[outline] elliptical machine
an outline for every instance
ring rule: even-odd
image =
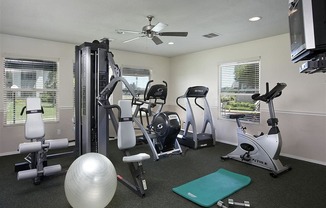
[[[288,166],[283,166],[279,159],[280,151],[281,153],[282,141],[280,131],[278,127],[278,118],[276,118],[274,109],[273,100],[274,98],[278,97],[282,94],[282,90],[287,86],[285,83],[279,83],[269,92],[269,85],[270,84],[266,83],[266,93],[262,95],[258,93],[252,95],[252,99],[256,101],[263,101],[267,103],[269,108],[270,118],[267,120],[268,126],[272,126],[267,135],[262,132],[260,135],[251,135],[246,132],[246,127],[242,126],[240,119],[246,116],[243,114],[231,114],[229,117],[236,120],[238,128],[237,127],[238,144],[237,148],[233,151],[225,156],[220,157],[223,159],[232,159],[252,165],[271,170],[270,176],[275,177],[284,172],[292,169]]]
[[[182,152],[181,148],[177,140],[177,136],[180,131],[181,128],[179,116],[174,112],[171,112],[167,111],[165,112],[161,112],[155,116],[151,125],[155,133],[157,141],[155,145],[155,147],[158,153],[176,153],[181,154]]]
[[[135,110],[135,114],[139,114],[140,120],[142,125],[144,125],[143,117],[143,113],[145,116],[149,133],[151,133],[151,124],[149,120],[149,117],[153,116],[153,121],[155,116],[161,112],[163,107],[166,102],[167,94],[167,82],[163,80],[163,84],[151,84],[155,81],[151,80],[147,82],[144,93],[144,97],[143,100],[138,100],[133,103],[133,104],[137,106],[137,109]],[[154,108],[156,109],[154,113]]]
[[[154,80],[150,80],[147,84],[145,89],[144,96],[144,100],[134,100],[133,105],[137,105],[133,117],[135,117],[139,114],[141,125],[144,126],[143,118],[143,114],[145,114],[147,125],[146,131],[142,130],[143,135],[138,137],[138,141],[143,141],[149,144],[151,148],[155,148],[156,153],[154,159],[158,160],[159,157],[166,156],[172,154],[181,154],[182,150],[177,140],[177,136],[181,128],[180,119],[177,113],[168,111],[162,112],[163,107],[166,102],[167,92],[167,84],[164,80],[162,84],[152,84]],[[152,117],[152,120],[150,121],[149,117]]]

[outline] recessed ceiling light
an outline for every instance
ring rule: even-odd
[[[170,42],[167,44],[172,45],[174,44],[174,42]]]
[[[261,20],[261,17],[257,16],[249,18],[250,19],[248,20],[253,22]]]

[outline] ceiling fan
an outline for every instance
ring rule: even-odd
[[[120,29],[116,30],[117,33],[120,34],[130,33],[135,34],[139,34],[140,36],[127,40],[122,43],[125,43],[130,42],[138,39],[142,37],[146,37],[150,39],[157,45],[161,44],[163,43],[159,37],[156,36],[169,36],[186,37],[188,34],[188,32],[159,32],[162,30],[168,25],[160,22],[155,25],[152,25],[151,22],[154,17],[155,16],[149,15],[148,14],[147,18],[149,22],[149,25],[145,25],[142,29],[142,31],[135,31]]]

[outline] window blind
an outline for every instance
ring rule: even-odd
[[[234,63],[224,64],[220,66],[220,97],[221,109],[220,113],[223,118],[228,118],[228,114],[237,113],[242,113],[246,114],[245,120],[256,122],[260,122],[259,106],[260,108],[259,102],[254,102],[251,98],[252,94],[259,92],[260,68],[260,63],[258,59],[257,61],[239,62]]]
[[[25,101],[27,97],[40,97],[44,111],[43,120],[58,120],[59,115],[57,109],[57,88],[58,84],[57,75],[57,62],[51,61],[26,59],[10,58],[4,58],[4,99],[3,99],[5,110],[5,115],[4,124],[10,124],[25,123],[25,115],[20,115],[21,110],[25,105]]]

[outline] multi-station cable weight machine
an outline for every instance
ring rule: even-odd
[[[123,120],[122,115],[126,115],[125,110],[126,109],[131,111],[131,105],[122,107],[118,105],[111,105],[109,99],[118,83],[123,82],[134,98],[137,98],[134,92],[126,80],[121,77],[120,70],[113,60],[113,55],[109,50],[109,40],[105,39],[101,42],[95,40],[91,43],[86,42],[79,46],[76,46],[75,55],[76,61],[74,70],[75,74],[75,132],[76,150],[77,156],[91,152],[99,153],[107,157],[108,156],[109,126],[109,118],[118,137],[118,147],[123,151],[125,155],[121,160],[128,164],[134,183],[130,183],[120,175],[116,175],[118,180],[140,196],[144,196],[147,188],[146,181],[143,176],[142,161],[151,157],[143,152],[135,155],[131,155],[128,150],[133,147],[136,139],[128,136],[134,131],[132,125],[128,125],[132,129],[126,128],[127,123]],[[118,109],[118,120],[114,113],[113,109]],[[112,70],[112,75],[110,79],[109,70]],[[118,133],[126,133],[126,137]],[[124,128],[123,132],[120,129]]]
[[[114,61],[113,55],[109,50],[109,39],[103,39],[102,42],[96,40],[91,43],[87,42],[75,47],[75,66],[74,70],[75,80],[75,130],[76,152],[80,155],[90,152],[97,152],[106,156],[108,155],[109,121],[109,117],[115,132],[117,132],[118,126],[118,120],[113,111],[116,105],[111,105],[109,99],[118,83],[121,82],[125,85],[133,97],[137,98],[137,96],[129,84],[121,75],[121,71]]]
[[[135,155],[129,155],[128,150],[132,145],[128,146],[125,150],[126,141],[132,137],[136,140],[136,136],[131,136],[134,132],[132,121],[140,129],[150,148],[154,160],[158,160],[161,157],[173,151],[168,151],[163,153],[159,152],[155,149],[155,139],[151,138],[146,130],[137,117],[125,113],[131,111],[131,100],[129,105],[124,101],[118,101],[124,105],[122,106],[110,103],[110,99],[118,83],[122,82],[129,91],[136,103],[139,99],[134,90],[122,76],[121,71],[114,61],[113,55],[109,50],[109,40],[104,39],[100,42],[95,40],[91,43],[86,42],[79,46],[76,46],[74,75],[75,73],[75,130],[76,152],[78,156],[90,152],[96,152],[108,156],[109,130],[109,121],[118,138],[118,146],[125,154],[123,161],[128,164],[134,179],[134,184],[130,183],[120,176],[118,176],[118,180],[141,196],[144,196],[144,190],[146,190],[146,183],[143,177],[142,165],[142,161],[149,158],[149,155],[142,153]],[[113,108],[118,110],[118,116],[115,115]],[[126,139],[123,143],[120,139]],[[133,128],[127,129],[126,126]],[[123,131],[120,130],[123,126]]]
[[[101,42],[95,40],[91,43],[86,42],[79,46],[76,46],[75,69],[75,131],[76,151],[80,155],[90,152],[97,152],[107,156],[108,154],[109,122],[109,117],[114,131],[117,132],[119,122],[113,110],[117,106],[110,103],[110,98],[119,82],[123,83],[129,91],[135,102],[140,101],[134,90],[127,81],[122,76],[120,68],[116,65],[112,54],[109,50],[109,40],[105,39]],[[150,148],[152,153],[153,159],[156,160],[170,153],[170,151],[163,153],[157,151],[153,139],[148,133],[137,117],[133,116],[133,123],[140,129]]]
[[[108,131],[106,127],[108,124],[108,119],[106,115],[106,110],[101,106],[97,105],[96,95],[109,83],[109,74],[107,64],[104,57],[106,56],[108,49],[107,44],[94,42],[90,43],[86,43],[75,47],[75,66],[74,70],[75,80],[75,135],[76,149],[79,155],[89,152],[98,152],[106,156],[108,145],[107,143]]]

